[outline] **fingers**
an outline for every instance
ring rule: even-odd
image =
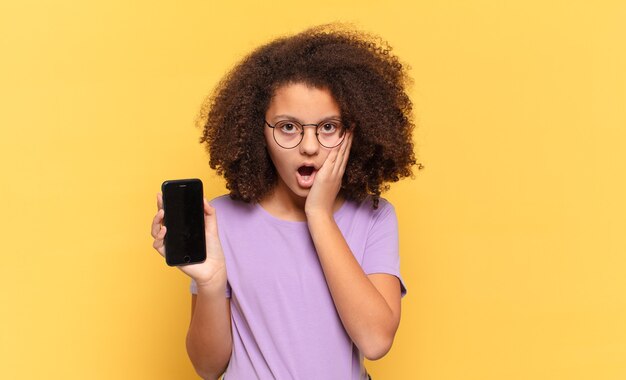
[[[343,176],[344,171],[347,164],[350,149],[352,144],[353,136],[352,132],[346,132],[347,135],[345,139],[342,144],[332,149],[321,167],[327,167],[330,176]]]
[[[340,148],[340,146],[338,147],[332,148],[324,163],[324,164],[328,163],[328,165],[332,167],[332,166],[336,161],[337,160]]]
[[[334,170],[335,174],[340,174],[341,170],[341,168],[345,160],[345,156],[346,148],[349,142],[349,134],[341,145],[340,145],[338,154],[338,158]]]
[[[155,239],[153,243],[153,248],[155,248],[164,258],[165,256],[164,236],[166,235],[166,227],[162,225],[159,231],[155,237]]]
[[[339,156],[342,145],[337,146],[331,149],[323,164],[322,163],[322,168],[326,167],[326,169],[330,174],[334,173],[334,168]]]
[[[344,171],[347,164],[353,137],[353,135],[351,132],[347,132],[347,135],[345,140],[340,146],[338,154],[337,160],[333,169],[333,174],[339,176],[343,176]]]
[[[157,250],[162,256],[165,256],[164,238],[166,234],[166,228],[163,224],[164,214],[162,197],[162,193],[157,193],[157,206],[158,210],[154,218],[151,227],[151,234],[154,239],[153,248]]]
[[[342,163],[343,167],[344,170],[347,165],[354,137],[352,133],[350,132],[348,136],[347,146],[345,147],[344,154],[344,158]]]
[[[155,239],[160,230],[164,217],[164,211],[163,209],[159,209],[153,220],[151,228],[151,234]]]
[[[204,198],[204,204],[205,232],[210,235],[215,234],[217,230],[217,226],[216,213],[215,208]]]
[[[209,203],[206,198],[203,198],[204,207],[204,211],[206,215],[210,215],[213,213],[214,209]]]

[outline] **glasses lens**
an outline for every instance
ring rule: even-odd
[[[338,146],[343,141],[345,134],[345,128],[341,121],[337,120],[328,120],[319,124],[317,128],[317,133],[319,142],[324,146],[328,148],[332,148]]]
[[[296,146],[300,143],[302,136],[302,126],[294,121],[283,120],[276,123],[273,129],[274,138],[279,145],[285,148],[292,148]]]

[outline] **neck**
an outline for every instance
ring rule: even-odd
[[[290,191],[285,191],[279,186],[275,186],[272,191],[263,198],[259,203],[266,211],[277,218],[292,221],[307,221],[305,211],[306,197],[300,197],[294,194]],[[335,213],[341,206],[343,204],[344,198],[341,191],[335,199],[333,210]]]

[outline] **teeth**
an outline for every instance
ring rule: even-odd
[[[305,180],[307,180],[311,177],[309,176],[303,176],[301,177]]]

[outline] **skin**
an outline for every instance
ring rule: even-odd
[[[278,182],[273,192],[258,203],[269,212],[282,219],[291,220],[306,221],[306,209],[326,208],[330,211],[336,211],[341,205],[344,198],[338,195],[345,166],[324,164],[331,153],[337,155],[341,147],[351,140],[351,135],[346,136],[343,144],[331,150],[320,145],[315,135],[315,126],[304,127],[304,137],[299,145],[292,149],[284,149],[275,142],[272,129],[267,127],[263,130],[268,152],[278,173]],[[272,125],[283,119],[295,119],[304,124],[314,124],[332,117],[339,118],[341,114],[339,107],[328,91],[297,83],[277,89],[265,116],[267,121]],[[305,163],[312,164],[316,168],[313,187],[300,187],[297,180],[297,169]],[[309,196],[312,191],[314,197]]]
[[[217,379],[225,370],[230,359],[232,348],[230,301],[225,295],[227,279],[224,255],[218,235],[216,213],[205,197],[204,202],[205,232],[207,247],[207,259],[202,263],[176,267],[197,282],[198,290],[197,295],[192,295],[192,315],[186,341],[187,352],[198,374],[204,379]],[[164,238],[166,234],[166,228],[163,224],[164,211],[163,206],[162,195],[160,192],[157,196],[157,205],[158,211],[153,220],[151,233],[154,238],[153,246],[161,256],[165,257]]]
[[[345,202],[340,192],[342,178],[348,161],[353,135],[349,132],[341,145],[331,149],[321,146],[316,138],[314,127],[305,127],[304,138],[298,147],[289,150],[281,147],[273,140],[271,128],[265,127],[264,134],[269,154],[277,170],[279,179],[273,191],[258,203],[267,211],[280,219],[307,222],[335,306],[346,331],[352,340],[368,359],[375,360],[385,355],[391,346],[400,321],[400,283],[396,277],[388,274],[365,274],[347,244],[333,217],[334,212]],[[207,259],[204,263],[177,267],[198,284],[198,295],[192,295],[192,317],[187,338],[188,353],[198,373],[204,378],[217,378],[227,366],[232,346],[232,337],[230,329],[230,300],[224,297],[226,275],[223,252],[218,237],[215,210],[205,199],[205,219],[207,243]],[[327,89],[311,87],[301,83],[291,83],[277,89],[265,116],[270,125],[286,117],[295,119],[304,124],[317,123],[330,117],[341,117],[339,107]],[[163,241],[166,232],[163,224],[162,196],[157,194],[158,211],[152,225],[153,246],[163,257],[165,253]],[[298,182],[297,170],[304,162],[316,168],[312,185],[303,186]]]

